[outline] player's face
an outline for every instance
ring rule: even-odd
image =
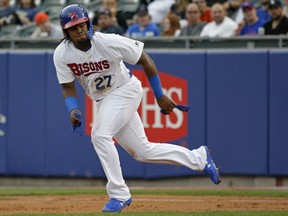
[[[71,40],[76,43],[79,43],[84,42],[88,40],[88,31],[86,22],[84,22],[71,27],[67,29],[69,35]]]

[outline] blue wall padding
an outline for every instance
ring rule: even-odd
[[[44,128],[46,104],[45,86],[46,62],[46,54],[42,52],[36,53],[9,53],[8,72],[8,124],[8,131],[7,160],[8,174],[33,175],[44,175],[45,161],[45,128]]]
[[[239,53],[231,52],[219,53],[210,51],[207,55],[207,132],[208,144],[212,146],[215,152],[215,160],[219,162],[223,173],[228,174],[254,174],[256,175],[267,174],[268,146],[267,134],[268,122],[268,66],[268,53],[259,51],[254,53],[248,52]]]
[[[7,114],[8,98],[7,99],[8,93],[7,87],[8,79],[8,61],[9,61],[8,57],[8,53],[4,52],[0,52],[0,63],[1,67],[0,76],[0,115],[2,116],[0,120],[0,173],[7,173],[7,145],[8,147],[7,140],[8,136],[7,135],[7,118],[8,112]]]
[[[288,90],[288,86],[287,82],[288,78],[288,53],[281,51],[274,51],[270,53],[270,66],[269,64],[270,75],[269,79],[270,83],[270,92],[269,96],[270,102],[270,112],[269,119],[270,123],[269,138],[269,163],[270,175],[277,175],[281,176],[284,175],[288,175],[287,157],[288,153]]]

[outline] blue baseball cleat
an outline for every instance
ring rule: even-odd
[[[126,206],[130,206],[131,202],[132,202],[132,198],[131,198],[126,201],[120,201],[116,199],[112,198],[105,206],[102,210],[102,212],[121,212]]]
[[[205,146],[204,147],[206,151],[207,157],[207,164],[205,166],[204,171],[210,178],[213,182],[215,184],[219,184],[221,182],[218,170],[215,165],[211,156],[210,153],[209,149]]]

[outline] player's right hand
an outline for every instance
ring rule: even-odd
[[[73,128],[72,129],[74,133],[75,131],[78,135],[83,136],[84,134],[84,129],[83,125],[81,121],[81,111],[76,109],[75,109],[71,111],[70,116],[70,120],[72,124]]]
[[[73,126],[78,126],[81,122],[81,111],[77,109],[73,109],[70,114],[70,121]]]

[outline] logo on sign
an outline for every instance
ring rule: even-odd
[[[155,98],[147,78],[146,77],[144,71],[140,70],[131,70],[133,74],[141,81],[143,89],[143,96],[142,101],[138,109],[138,112],[142,120],[143,125],[145,129],[146,134],[149,140],[155,142],[166,142],[179,139],[187,136],[188,130],[188,121],[186,112],[182,112],[178,109],[174,109],[170,115],[164,115],[160,113],[160,109]],[[188,104],[188,98],[187,81],[181,78],[163,72],[159,72],[160,77],[162,86],[164,92],[168,97],[172,99],[178,104]],[[86,96],[86,128],[85,130],[87,135],[90,135],[93,118],[93,111],[95,106],[90,99]]]

